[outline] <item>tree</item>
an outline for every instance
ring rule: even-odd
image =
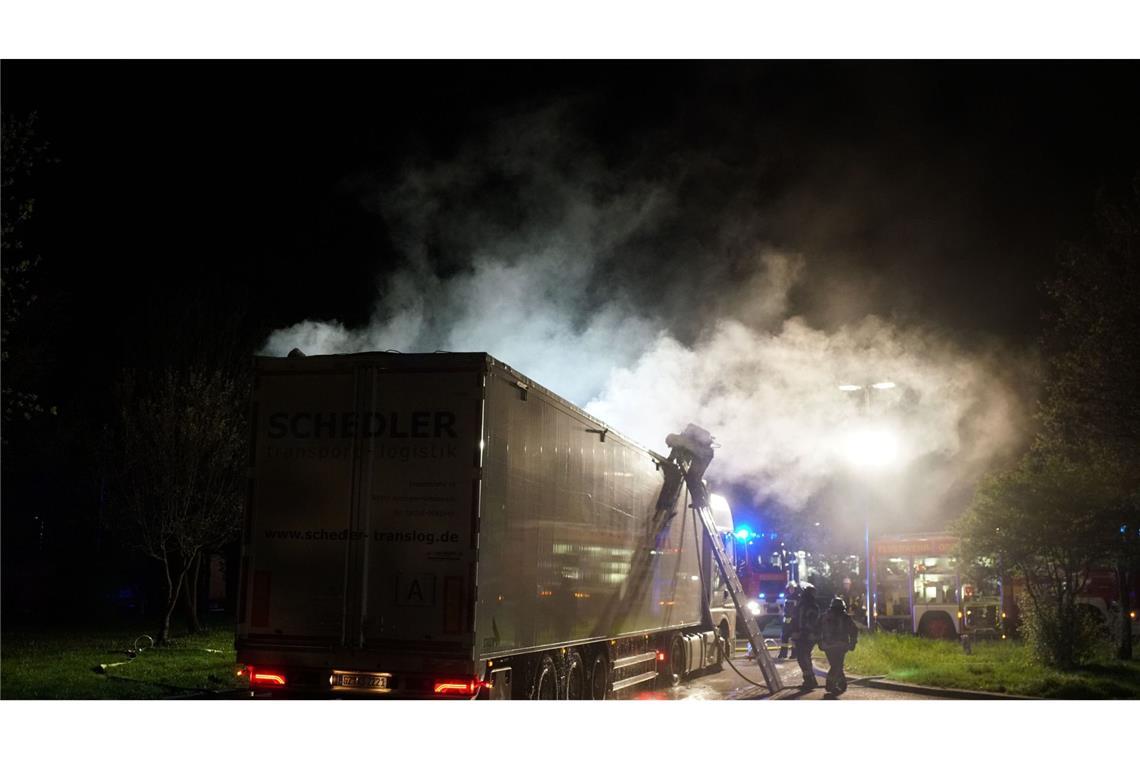
[[[5,381],[0,387],[0,406],[5,427],[17,420],[29,420],[45,412],[56,413],[55,406],[45,409],[39,395],[24,384],[32,381],[33,369],[24,352],[13,351],[14,332],[27,310],[38,300],[33,278],[41,258],[24,252],[21,228],[31,217],[35,201],[25,190],[28,178],[36,167],[51,161],[47,153],[47,145],[35,132],[35,113],[23,118],[17,118],[5,115],[0,133],[0,190],[2,213],[0,283],[0,306],[2,310],[0,321],[0,356],[5,366]]]
[[[1059,257],[1057,275],[1044,286],[1051,305],[1042,342],[1046,361],[1044,392],[1040,407],[1043,437],[1058,446],[1081,449],[1090,441],[1118,450],[1118,455],[1140,463],[1140,336],[1140,176],[1130,200],[1124,203],[1101,202],[1096,235],[1089,242],[1068,246]]]
[[[166,602],[157,637],[158,644],[170,639],[171,617],[180,595],[190,590],[202,553],[231,539],[238,533],[242,508],[242,482],[246,463],[248,383],[241,374],[221,369],[190,368],[125,372],[119,385],[117,415],[103,438],[102,463],[108,486],[107,526],[125,544],[160,563]],[[196,613],[191,620],[191,629],[196,625]]]
[[[1024,579],[1031,615],[1037,627],[1038,654],[1045,660],[1064,669],[1079,664],[1087,652],[1077,600],[1088,584],[1090,571],[1110,556],[1118,533],[1120,515],[1128,508],[1129,496],[1122,485],[1125,479],[1120,462],[1108,455],[1071,458],[1055,450],[1037,448],[1013,468],[986,478],[957,527],[962,536],[962,556],[968,561],[977,558],[999,558],[1007,571],[1019,574]]]
[[[1104,557],[1115,565],[1120,603],[1118,618],[1118,657],[1129,660],[1132,654],[1129,616],[1128,577],[1140,571],[1140,438],[1140,174],[1133,181],[1130,197],[1120,202],[1100,201],[1095,236],[1083,243],[1069,246],[1059,258],[1057,275],[1045,286],[1052,306],[1043,340],[1047,374],[1040,409],[1041,432],[1037,445],[1073,459],[1087,458],[1091,450],[1116,462],[1124,495],[1114,507],[1119,513],[1114,543]]]

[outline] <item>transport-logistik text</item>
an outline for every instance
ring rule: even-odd
[[[363,540],[368,537],[368,533],[364,531],[344,529],[338,530],[317,529],[315,530],[267,529],[265,533],[266,538],[311,541],[334,541]],[[372,530],[372,541],[398,543],[398,542],[421,543],[427,544],[455,542],[459,541],[459,533],[448,531],[437,532],[410,530],[396,531]]]
[[[274,439],[289,437],[298,438],[349,438],[359,436],[369,438],[378,437],[401,438],[456,438],[455,424],[456,418],[454,412],[421,410],[408,412],[372,412],[366,413],[329,411],[325,412],[273,412],[268,419],[268,437]]]
[[[420,459],[432,459],[455,458],[457,454],[457,445],[452,443],[433,443],[418,444],[380,445],[375,447],[371,454],[376,458],[405,462]],[[278,446],[267,446],[266,451],[267,457],[271,459],[315,459],[319,460],[348,458],[352,451],[351,444],[346,443],[339,445]]]

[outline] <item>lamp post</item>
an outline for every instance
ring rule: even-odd
[[[866,429],[851,434],[847,442],[847,456],[854,465],[864,470],[877,468],[894,461],[897,453],[897,443],[895,437],[889,431]],[[873,630],[873,602],[871,581],[872,569],[869,536],[869,508],[868,499],[863,499],[864,532],[864,569],[865,595],[864,599],[867,630]],[[896,387],[892,381],[880,381],[861,385],[851,384],[842,384],[837,387],[845,393],[856,393],[862,391],[864,415],[869,411],[872,390],[888,390]]]

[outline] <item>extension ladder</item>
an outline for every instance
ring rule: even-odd
[[[769,691],[772,694],[784,688],[779,674],[764,642],[762,633],[754,618],[747,609],[745,594],[732,562],[727,556],[721,543],[704,487],[697,493],[690,487],[694,500],[692,507],[699,516],[707,539],[712,548],[712,554],[723,578],[739,617],[744,623],[747,635]]]

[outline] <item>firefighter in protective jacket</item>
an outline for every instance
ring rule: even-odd
[[[843,669],[846,652],[855,650],[858,634],[857,628],[847,612],[844,600],[838,597],[832,601],[829,609],[822,617],[820,623],[820,647],[826,655],[830,664],[825,687],[829,695],[837,696],[847,690],[847,681]]]
[[[812,669],[811,654],[819,635],[820,614],[815,601],[814,585],[805,582],[801,584],[799,597],[793,614],[791,638],[796,650],[796,659],[802,672],[804,689],[813,689],[819,686]]]

